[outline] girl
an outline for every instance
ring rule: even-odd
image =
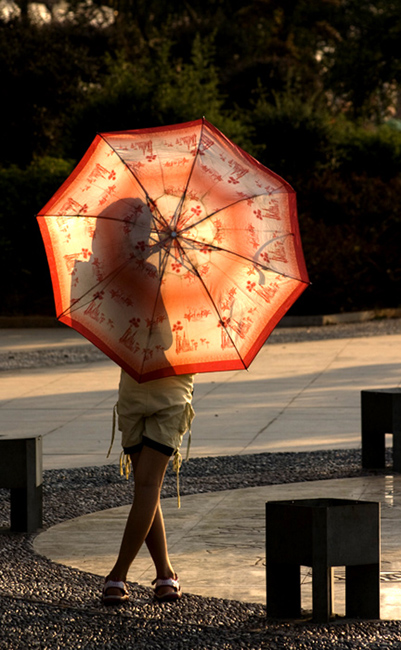
[[[167,377],[139,384],[122,369],[117,407],[119,429],[122,433],[122,447],[132,463],[135,487],[133,504],[129,514],[117,561],[105,580],[102,596],[104,604],[120,604],[129,598],[126,582],[128,571],[144,541],[155,565],[156,579],[152,582],[155,586],[155,598],[160,602],[177,600],[182,596],[178,577],[171,564],[168,553],[164,523],[160,502],[160,493],[169,460],[174,453],[177,473],[179,469],[179,450],[183,436],[190,427],[194,414],[192,406],[193,382],[193,375],[189,374]]]

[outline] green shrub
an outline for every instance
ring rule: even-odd
[[[306,190],[298,194],[298,203],[304,251],[312,285],[306,292],[294,309],[294,313],[331,313],[400,306],[401,284],[401,215],[400,206],[401,174],[388,181],[366,174],[345,174],[327,171],[312,179]]]
[[[35,161],[24,170],[14,165],[7,168],[0,168],[0,194],[2,198],[0,206],[0,263],[1,277],[7,280],[2,282],[1,315],[26,314],[36,313],[53,315],[54,311],[50,278],[44,249],[38,225],[35,216],[50,198],[72,170],[72,162],[46,157]]]
[[[292,308],[291,313],[325,313],[400,306],[401,284],[401,133],[387,126],[367,129],[341,120],[333,121],[324,110],[293,97],[278,97],[274,105],[261,100],[255,108],[251,123],[227,116],[219,102],[214,105],[215,115],[212,120],[225,132],[269,167],[290,181],[297,193],[300,224],[305,257],[312,284]],[[24,170],[16,166],[0,169],[0,228],[1,270],[8,283],[2,285],[1,309],[3,314],[54,314],[52,291],[45,253],[35,216],[69,174],[73,166],[72,161],[41,157]],[[192,86],[190,80],[192,72],[184,66],[169,90],[167,80],[163,101],[151,110],[160,110],[160,120],[170,111],[177,110],[176,119],[189,119],[196,105],[196,83]],[[132,66],[127,66],[125,82],[115,86],[116,97],[110,96],[109,115],[111,123],[114,108],[120,102],[124,88],[136,102],[145,120],[146,98],[150,96],[148,82],[136,85]],[[107,106],[106,93],[94,94],[90,114],[102,116],[102,106]],[[177,99],[183,86],[190,89],[180,105]],[[87,135],[87,141],[79,147],[81,156],[93,137]],[[209,93],[216,81],[211,77],[205,87]],[[202,78],[200,62],[195,78]],[[193,108],[188,110],[193,95]]]
[[[192,53],[190,62],[177,61],[172,54],[172,41],[164,41],[150,53],[139,60],[127,61],[121,53],[114,57],[107,57],[107,71],[101,83],[88,88],[86,103],[72,112],[69,128],[65,135],[64,150],[68,157],[78,158],[90,143],[96,132],[137,129],[190,121],[205,117],[243,148],[250,147],[249,130],[234,111],[224,110],[224,99],[219,90],[219,76],[212,62],[213,46],[212,39],[202,39],[198,36],[192,44]]]
[[[333,155],[332,132],[332,125],[330,117],[325,109],[321,107],[318,100],[305,101],[303,97],[290,90],[279,94],[275,94],[275,103],[268,102],[264,96],[260,97],[249,117],[253,135],[253,143],[259,160],[269,168],[281,175],[289,182],[295,186],[300,184],[304,179],[330,164]]]
[[[341,121],[334,135],[334,142],[338,164],[343,174],[366,174],[372,177],[377,177],[387,180],[395,177],[401,173],[401,132],[387,125],[369,128],[348,123],[343,128]]]
[[[274,104],[260,97],[251,116],[254,133],[254,145],[262,162],[290,182],[297,193],[299,218],[306,262],[312,284],[292,308],[291,313],[325,313],[400,306],[401,286],[401,132],[389,126],[367,127],[339,118],[333,119],[318,101],[306,101],[293,90],[275,96]]]

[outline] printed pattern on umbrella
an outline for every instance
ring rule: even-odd
[[[75,170],[39,214],[38,218],[49,262],[58,318],[82,333],[139,381],[181,373],[246,368],[280,319],[308,284],[299,231],[294,190],[281,178],[263,166],[229,140],[203,118],[186,124],[131,131],[99,134]]]

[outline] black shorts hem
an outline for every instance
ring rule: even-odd
[[[147,437],[143,436],[142,442],[136,445],[126,448],[124,446],[124,454],[130,455],[139,452],[143,446],[147,446],[155,450],[160,452],[169,457],[171,457],[174,452],[174,448],[168,446],[153,440]]]
[[[138,444],[130,447],[124,447],[123,450],[126,455],[130,455],[138,452],[142,449],[143,445],[143,443],[142,442]]]

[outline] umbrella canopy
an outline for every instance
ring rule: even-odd
[[[156,128],[98,134],[74,171],[39,214],[38,219],[50,267],[58,319],[83,334],[139,382],[176,374],[247,368],[277,323],[308,284],[298,226],[295,193],[288,183],[246,153],[205,120],[201,119],[188,123]]]

